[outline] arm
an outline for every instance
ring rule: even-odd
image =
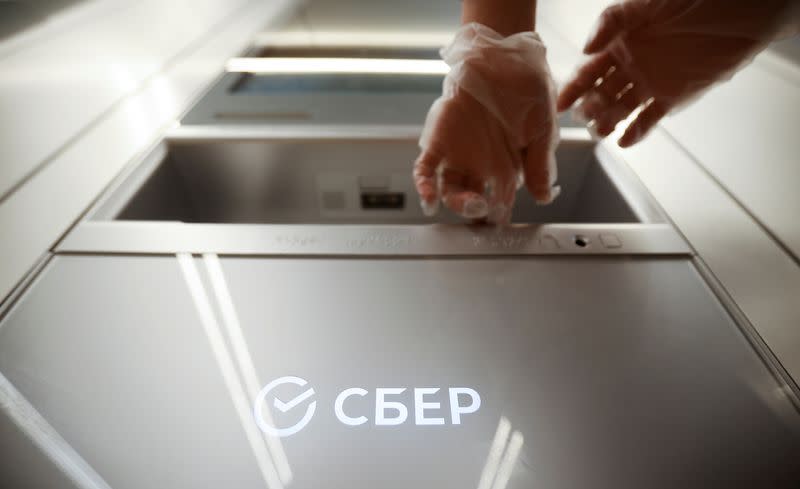
[[[462,24],[476,22],[488,26],[504,36],[509,36],[516,33],[535,30],[536,0],[463,0],[462,11]]]

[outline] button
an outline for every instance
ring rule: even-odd
[[[612,234],[600,234],[600,240],[604,247],[610,249],[619,248],[623,247],[621,241],[616,235]]]

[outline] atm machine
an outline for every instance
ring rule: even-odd
[[[253,69],[225,71],[166,137],[122,173],[56,247],[55,254],[2,315],[0,326],[0,371],[9,409],[29,443],[44,452],[78,487],[115,488],[165,487],[458,489],[663,488],[800,488],[800,405],[797,388],[630,169],[565,116],[557,157],[563,194],[552,206],[538,206],[522,191],[510,228],[463,224],[455,215],[424,217],[408,175],[417,151],[418,122],[441,87],[441,74],[275,73]],[[375,58],[374,50],[323,52],[295,47],[287,51],[248,49],[237,66],[263,67],[289,57]],[[382,50],[380,59],[432,60],[432,49]],[[23,449],[0,440],[3,453]]]

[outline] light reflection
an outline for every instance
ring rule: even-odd
[[[27,437],[29,442],[35,446],[60,469],[65,477],[78,489],[111,489],[104,479],[73,448],[23,396],[4,375],[0,374],[0,413],[15,425],[17,429]]]
[[[499,467],[492,489],[505,489],[515,466],[522,448],[524,441],[523,435],[518,431],[514,431],[507,446]]]
[[[216,254],[204,254],[203,259],[212,285],[212,289],[220,307],[222,317],[239,369],[244,381],[251,405],[253,405],[261,387],[255,367],[248,349],[246,341],[225,279],[220,260]],[[279,438],[263,434],[274,463],[278,471],[281,481],[286,485],[290,484],[293,476],[282,443]],[[268,424],[273,425],[270,409],[265,409],[262,415]]]
[[[258,34],[254,40],[255,46],[272,47],[307,47],[315,45],[331,48],[359,48],[370,47],[393,48],[426,48],[443,46],[449,43],[453,36],[452,31],[429,31],[425,32],[389,31],[316,31],[311,32],[303,31],[268,32]]]
[[[251,419],[251,405],[241,381],[238,375],[232,358],[225,345],[225,341],[212,309],[209,299],[191,254],[187,253],[181,253],[176,255],[185,280],[202,325],[209,341],[212,351],[232,400],[257,464],[268,489],[283,489],[284,485],[272,461],[262,434]]]
[[[505,489],[508,483],[524,443],[524,438],[520,431],[511,432],[511,423],[504,415],[499,421],[478,485],[478,489]]]
[[[428,75],[443,75],[449,73],[449,66],[440,60],[416,59],[351,58],[231,58],[226,64],[226,71],[259,74],[405,74]]]

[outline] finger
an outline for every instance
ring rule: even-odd
[[[609,102],[615,102],[619,97],[620,93],[622,93],[630,83],[632,81],[623,73],[612,66],[608,73],[604,75],[601,82],[594,87],[594,89],[603,95]]]
[[[482,182],[464,175],[461,171],[445,168],[442,173],[442,200],[445,206],[457,214],[470,219],[479,219],[484,218],[488,215],[489,207],[487,200],[483,195],[483,186]]]
[[[552,133],[549,137],[536,140],[527,147],[523,167],[524,178],[526,187],[538,203],[550,203],[557,195],[553,186],[557,178],[555,151],[557,140]]]
[[[616,100],[595,116],[594,130],[599,137],[604,137],[613,132],[619,122],[625,119],[646,100],[639,94],[639,90],[635,90],[631,84],[627,86],[625,90],[621,92]]]
[[[517,184],[518,177],[515,176],[500,184],[496,190],[496,198],[494,203],[490,204],[490,209],[488,215],[488,221],[492,223],[502,225],[510,223],[510,222],[518,185]]]
[[[628,127],[618,142],[619,146],[624,148],[632,146],[643,139],[647,134],[668,112],[668,108],[656,100],[654,100],[645,106],[643,110],[637,115],[635,119]]]
[[[642,90],[640,86],[630,82],[618,95],[616,103],[622,105],[632,111],[647,101],[650,97]]]
[[[507,223],[512,209],[517,188],[518,172],[508,168],[497,172],[495,176],[491,179],[491,189],[483,195],[487,198],[489,209],[487,216],[487,220],[492,223],[501,224]]]
[[[611,104],[605,97],[595,90],[590,90],[582,99],[580,103],[575,110],[575,114],[579,120],[583,120],[587,122],[594,120],[607,109]]]
[[[437,171],[441,162],[441,158],[428,151],[423,151],[414,164],[413,176],[416,189],[420,197],[421,206],[425,215],[430,216],[436,213],[438,206],[438,184]]]
[[[506,140],[504,157],[495,156],[492,163],[492,183],[493,187],[489,193],[485,194],[488,198],[489,208],[487,219],[490,223],[499,224],[507,224],[510,220],[511,212],[513,208],[516,192],[518,190],[521,177],[522,168],[524,164],[524,152],[514,148],[510,142]],[[536,129],[540,133],[533,137],[539,139],[542,135],[549,137],[550,133],[547,126],[541,126],[541,114],[536,121],[527,121],[526,126]],[[545,133],[541,134],[544,129]]]
[[[583,50],[585,54],[591,54],[596,53],[606,48],[617,36],[641,23],[644,19],[646,12],[648,2],[644,2],[634,0],[619,3],[612,5],[604,10],[597,21],[585,45]]]
[[[557,101],[557,109],[559,112],[567,109],[575,103],[575,101],[595,86],[596,81],[604,75],[613,65],[614,61],[610,53],[604,52],[592,57],[582,64],[560,92]]]
[[[625,119],[631,114],[632,110],[621,104],[614,104],[595,118],[593,128],[598,137],[603,138],[607,136],[613,132],[619,122]]]

